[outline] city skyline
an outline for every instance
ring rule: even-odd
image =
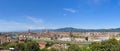
[[[30,0],[12,0],[14,1],[6,0],[0,0],[0,31],[10,31],[23,30],[27,30],[28,28],[35,29],[41,29],[45,28],[52,29],[50,28],[54,29],[68,27],[80,28],[87,29],[98,29],[119,28],[120,26],[120,16],[119,18],[120,14],[120,1],[118,0],[34,0],[36,1]]]

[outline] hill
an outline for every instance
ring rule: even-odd
[[[70,31],[75,32],[120,32],[120,28],[108,29],[81,29],[69,27],[64,27],[66,28],[53,29],[49,29],[50,32],[72,32]],[[47,30],[44,29],[42,30],[32,30],[32,32],[41,32],[39,31],[45,32]]]

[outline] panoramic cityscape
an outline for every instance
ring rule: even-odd
[[[0,0],[0,51],[120,51],[120,19],[120,1],[118,0]]]

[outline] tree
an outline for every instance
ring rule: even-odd
[[[17,43],[10,43],[5,46],[2,47],[5,49],[14,48],[15,50]]]
[[[75,44],[71,44],[68,49],[68,51],[81,51],[79,46]]]
[[[45,49],[40,49],[40,51],[48,51],[48,49],[44,48]]]
[[[88,37],[85,37],[85,40],[88,41]]]
[[[89,46],[82,45],[84,46],[81,47],[81,51],[90,51]]]
[[[47,41],[46,46],[48,47],[53,45],[54,43],[55,42]]]
[[[100,49],[100,44],[96,42],[94,42],[90,44],[90,50],[93,51],[99,51]]]
[[[60,51],[58,49],[52,48],[48,51]]]
[[[95,43],[90,44],[90,49],[93,51],[119,51],[120,49],[120,42],[113,38],[113,39],[106,40],[99,43],[93,42]]]
[[[116,48],[116,47],[120,47],[120,42],[118,41],[114,38],[109,40],[103,41],[102,40],[101,45],[102,49],[101,47],[102,50],[107,51],[119,51],[120,49],[120,48]],[[104,49],[105,49],[106,50],[104,50]]]
[[[39,51],[40,50],[38,44],[39,43],[33,42],[27,42],[26,45],[26,51]]]
[[[17,47],[19,51],[25,51],[26,47],[25,48],[25,43],[19,43],[15,46],[17,46],[16,49]]]

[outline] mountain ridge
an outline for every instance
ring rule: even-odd
[[[75,32],[120,32],[120,28],[116,28],[104,29],[83,29],[70,27],[64,27],[66,28],[53,29],[48,29],[50,32],[72,32],[70,31]],[[40,30],[30,30],[33,32],[40,32]],[[41,32],[45,32],[46,30],[46,29],[42,29]]]

